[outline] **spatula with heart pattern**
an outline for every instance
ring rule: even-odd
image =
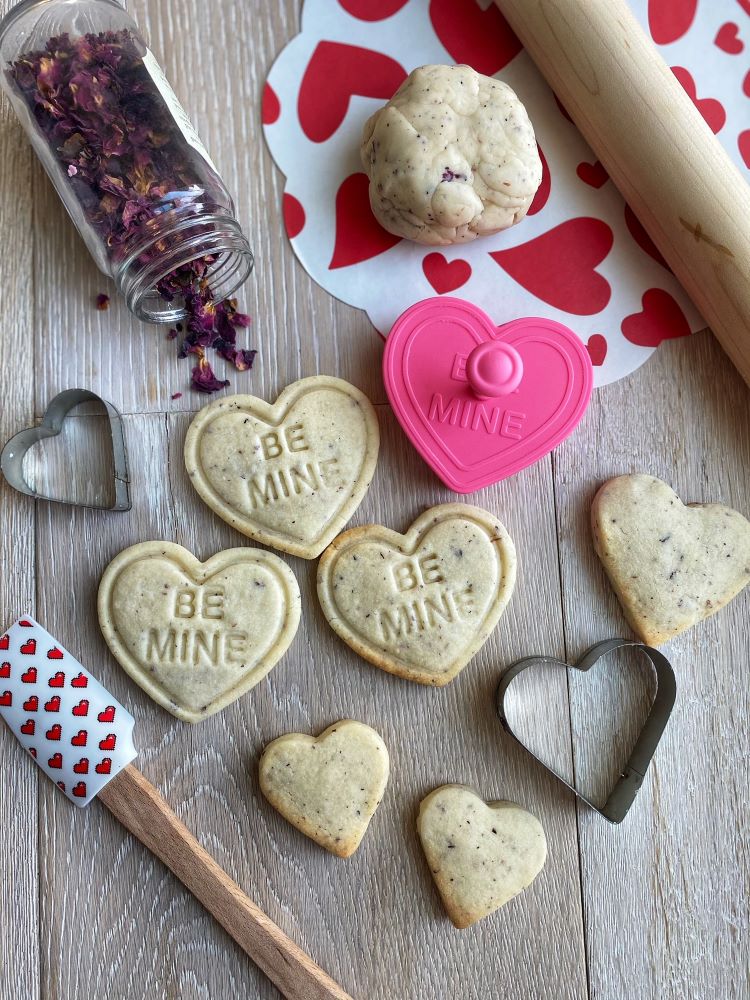
[[[209,911],[284,995],[293,1000],[352,1000],[244,894],[187,830],[158,792],[131,763],[137,754],[132,739],[134,719],[62,645],[29,616],[19,619],[0,639],[0,715],[25,749],[72,802],[82,807],[96,797],[148,848],[173,871],[183,884]]]

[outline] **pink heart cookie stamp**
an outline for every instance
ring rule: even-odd
[[[585,346],[570,329],[554,321],[538,317],[518,320],[497,327],[479,307],[458,298],[443,297],[419,301],[395,322],[386,343],[382,370],[387,394],[402,427],[420,454],[449,488],[464,495],[511,476],[542,458],[573,432],[583,416],[591,396],[593,381],[592,363]]]

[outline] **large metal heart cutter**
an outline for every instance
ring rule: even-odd
[[[516,661],[504,674],[497,689],[496,702],[498,716],[506,732],[551,773],[588,805],[612,823],[620,823],[628,812],[644,780],[645,775],[669,719],[676,697],[676,683],[673,669],[664,655],[654,648],[627,639],[613,639],[600,642],[589,649],[576,664],[569,665],[553,657],[533,656]],[[648,660],[656,675],[657,689],[649,714],[632,750],[630,757],[602,807],[596,805],[533,752],[513,730],[507,718],[505,706],[506,694],[514,679],[528,667],[541,664],[586,672],[594,667],[599,660],[610,652],[625,647],[632,647]]]

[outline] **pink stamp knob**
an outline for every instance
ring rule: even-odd
[[[497,327],[486,313],[473,304],[456,298],[442,296],[416,303],[396,321],[387,340],[383,362],[383,375],[388,398],[407,436],[448,488],[464,495],[501,480],[538,461],[572,433],[587,409],[593,385],[593,371],[590,356],[578,336],[562,324],[545,318],[525,318]]]
[[[469,355],[466,364],[466,371],[469,383],[475,394],[482,399],[495,398],[506,395],[517,389],[523,376],[523,362],[517,350],[509,344],[487,342],[474,348]]]

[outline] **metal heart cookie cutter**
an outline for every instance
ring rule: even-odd
[[[83,389],[70,389],[62,392],[51,401],[39,425],[22,430],[7,442],[0,454],[0,469],[8,483],[19,492],[36,499],[93,509],[125,512],[131,510],[127,453],[121,416],[114,406],[91,391]],[[58,436],[70,411],[83,402],[94,402],[103,407],[109,420],[113,457],[114,503],[109,506],[82,502],[44,495],[31,487],[26,480],[23,467],[26,455],[34,445],[45,439]]]
[[[623,639],[611,639],[596,643],[576,663],[570,665],[550,656],[532,656],[517,661],[511,665],[501,678],[496,694],[496,708],[501,723],[506,732],[536,760],[585,803],[613,824],[618,824],[625,818],[644,780],[645,775],[669,719],[676,697],[676,682],[673,668],[665,656],[656,649],[635,641]],[[626,764],[602,807],[597,806],[531,750],[512,729],[506,715],[505,700],[508,689],[518,675],[532,665],[550,665],[587,672],[606,654],[624,647],[632,647],[648,660],[656,674],[657,690],[648,715]]]

